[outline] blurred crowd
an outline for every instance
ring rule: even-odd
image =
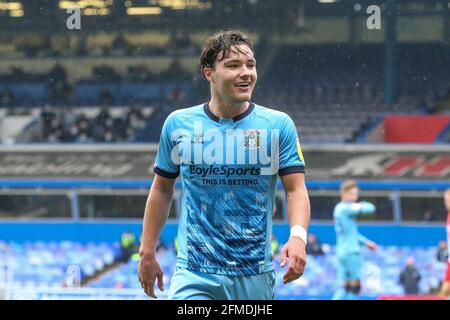
[[[126,141],[133,138],[140,130],[144,128],[147,120],[139,105],[134,105],[125,111],[121,117],[113,117],[110,112],[108,104],[104,104],[94,118],[89,118],[85,113],[75,112],[72,108],[54,109],[47,105],[42,109],[41,115],[42,131],[31,138],[31,142],[66,143],[64,142],[75,143],[105,142],[103,143]]]
[[[56,63],[52,69],[47,73],[43,74],[38,74],[27,72],[17,66],[12,66],[7,73],[0,73],[0,107],[11,109],[18,104],[17,97],[11,87],[13,84],[34,83],[40,83],[45,85],[46,95],[45,102],[51,105],[78,105],[74,93],[77,83],[71,83],[68,78],[67,71],[61,63]],[[99,83],[101,84],[111,82],[115,83],[128,82],[188,82],[192,80],[193,75],[182,67],[178,60],[174,59],[168,67],[158,74],[152,72],[147,64],[137,65],[128,65],[126,74],[122,74],[116,71],[113,65],[108,65],[104,64],[93,67],[89,78],[79,79],[78,83]],[[115,104],[112,93],[105,89],[99,96],[98,104],[102,104],[107,99],[109,104]],[[175,88],[173,95],[179,94]]]
[[[19,38],[14,41],[16,52],[28,58],[46,58],[69,57],[117,57],[124,56],[128,57],[139,56],[163,56],[196,55],[200,50],[199,45],[193,42],[186,32],[173,33],[167,42],[163,45],[150,44],[142,45],[128,39],[127,36],[121,33],[117,33],[111,41],[97,45],[89,45],[87,37],[82,35],[76,38],[76,41],[63,41],[53,38],[49,35],[40,34],[32,39],[24,38]]]
[[[178,59],[174,58],[168,68],[157,74],[152,71],[147,64],[133,65],[128,65],[126,74],[121,74],[115,70],[114,65],[104,64],[100,64],[92,68],[91,75],[89,78],[81,79],[83,81],[98,81],[96,82],[117,80],[122,81],[134,81],[189,80],[192,78],[192,74],[184,69],[181,65]],[[16,65],[11,65],[9,72],[0,72],[0,83],[41,82],[48,82],[49,88],[53,89],[68,82],[67,71],[60,63],[55,63],[54,67],[47,73],[34,73],[28,72]]]

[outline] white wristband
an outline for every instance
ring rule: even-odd
[[[290,237],[296,236],[300,238],[305,244],[306,246],[307,242],[307,231],[300,225],[295,225],[291,228],[290,233]]]

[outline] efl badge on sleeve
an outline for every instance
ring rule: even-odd
[[[260,142],[261,138],[260,135],[260,131],[255,129],[248,129],[244,131],[244,147],[251,150],[258,149],[260,146]]]
[[[297,147],[297,151],[301,161],[304,162],[304,159],[302,151],[299,140],[298,136],[296,141]]]

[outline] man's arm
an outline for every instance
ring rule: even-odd
[[[350,211],[348,211],[350,215],[367,214],[371,214],[375,212],[376,211],[376,207],[372,203],[364,201],[360,201],[362,202],[353,203],[348,207]],[[375,251],[379,248],[378,247],[376,243],[370,240],[361,234],[359,232],[358,237],[358,241],[368,247],[370,250]]]
[[[171,201],[173,194],[174,179],[165,178],[157,174],[154,178],[145,208],[142,236],[142,240],[139,252],[141,258],[138,272],[141,285],[147,295],[156,298],[154,291],[155,280],[158,279],[158,286],[161,291],[164,291],[163,280],[163,272],[159,264],[156,260],[156,246],[162,229],[167,219]]]
[[[360,201],[362,202],[352,203],[349,207],[349,212],[351,215],[364,214],[371,214],[375,212],[376,211],[376,207],[372,203],[364,201]]]
[[[305,184],[305,175],[302,173],[294,173],[281,176],[281,180],[285,191],[286,196],[288,220],[290,226],[299,225],[307,230],[310,218],[310,205],[308,193]],[[287,283],[297,279],[303,274],[306,263],[306,255],[305,244],[299,237],[293,236],[288,241],[283,247],[281,253],[281,265],[283,268],[286,263],[286,258],[289,258],[288,269],[283,277],[284,283]]]
[[[370,240],[366,237],[359,233],[358,236],[358,241],[363,244],[367,246],[370,250],[375,251],[379,248],[378,247],[376,243]]]
[[[358,236],[358,241],[363,244],[366,244],[367,241],[369,241],[369,239],[363,235],[359,233]]]

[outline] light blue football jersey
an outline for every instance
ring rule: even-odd
[[[305,173],[305,165],[295,126],[291,118],[285,113],[251,103],[246,111],[232,119],[218,118],[209,110],[208,103],[176,111],[169,115],[164,124],[154,168],[155,173],[167,178],[176,178],[181,172],[182,199],[178,233],[179,247],[177,263],[178,267],[193,271],[226,275],[252,275],[273,270],[271,246],[272,216],[278,176],[294,173]]]
[[[359,253],[360,247],[360,243],[368,240],[358,232],[357,221],[358,214],[370,214],[375,212],[375,207],[372,203],[366,202],[357,202],[359,203],[346,202],[340,201],[335,207],[333,212],[336,235],[336,249],[338,256],[342,256],[354,253]]]

